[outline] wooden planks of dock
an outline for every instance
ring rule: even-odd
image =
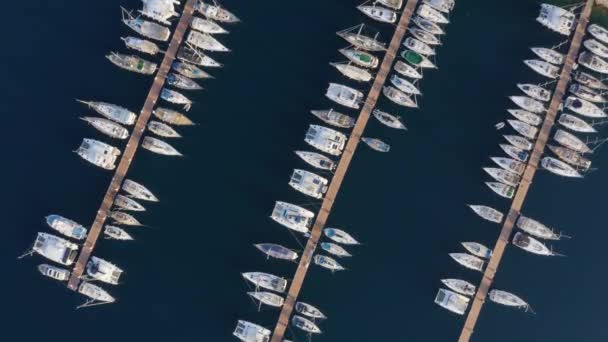
[[[301,289],[314,253],[339,190],[366,125],[375,106],[384,84],[391,69],[408,26],[417,4],[419,0],[409,0],[404,9],[378,72],[357,120],[331,181],[322,203],[322,206],[317,215],[311,231],[311,235],[307,243],[292,281],[272,337],[271,342],[282,342],[287,327],[297,298]]]
[[[586,29],[594,2],[594,0],[587,0],[581,14],[563,67],[542,126],[520,183],[515,194],[514,198],[493,251],[493,253],[484,273],[459,338],[458,342],[468,342],[472,335],[482,307],[494,280],[495,275],[501,261],[505,249],[509,242],[514,226],[524,202],[553,127],[557,113],[561,104],[571,77],[572,70],[577,58]]]
[[[108,188],[88,234],[68,283],[68,287],[72,290],[77,290],[86,265],[91,255],[102,230],[107,217],[108,210],[112,207],[114,200],[127,174],[142,137],[165,82],[168,73],[175,58],[180,45],[188,28],[198,0],[188,0],[185,5],[182,15],[173,33],[171,40],[158,70],[146,99],[143,107],[124,150],[118,166]]]

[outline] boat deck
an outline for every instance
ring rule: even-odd
[[[188,0],[185,5],[183,12],[178,24],[175,29],[171,40],[155,77],[140,114],[136,122],[130,137],[124,150],[121,159],[104,197],[87,237],[68,283],[68,287],[72,290],[76,291],[80,282],[80,278],[91,255],[102,230],[107,217],[108,210],[112,207],[114,200],[126,176],[152,113],[165,82],[167,75],[176,56],[177,51],[189,26],[190,20],[194,12],[197,0]]]
[[[287,327],[288,327],[295,303],[302,287],[310,264],[336,197],[360,140],[372,112],[377,102],[383,86],[391,69],[410,21],[419,0],[409,0],[405,7],[375,79],[366,99],[334,174],[312,228],[311,235],[306,245],[289,289],[272,337],[271,342],[282,342]]]
[[[555,121],[556,115],[565,94],[567,86],[570,80],[573,66],[576,62],[576,58],[580,49],[582,40],[585,34],[592,8],[595,0],[587,0],[578,22],[567,56],[543,123],[528,163],[516,192],[512,203],[493,251],[492,256],[486,268],[459,338],[458,342],[468,342],[473,332],[481,310],[492,284],[506,247],[509,243],[510,237],[537,169],[540,158],[543,153]]]

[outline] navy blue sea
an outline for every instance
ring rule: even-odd
[[[200,125],[179,130],[186,137],[173,144],[187,156],[181,159],[162,157],[140,150],[128,176],[149,186],[162,200],[139,217],[148,227],[131,230],[136,239],[132,244],[101,240],[94,253],[126,269],[121,286],[105,286],[119,300],[117,304],[76,311],[83,298],[55,282],[41,277],[34,267],[44,261],[38,256],[17,261],[16,257],[29,247],[38,231],[48,231],[43,217],[54,212],[88,225],[92,221],[112,174],[91,166],[72,153],[84,136],[108,141],[77,118],[90,112],[74,98],[101,100],[121,104],[139,112],[152,79],[120,70],[103,58],[108,51],[126,51],[119,37],[132,34],[120,21],[120,5],[136,9],[142,3],[136,0],[52,1],[8,1],[3,6],[2,93],[2,247],[0,251],[3,296],[0,341],[235,341],[231,334],[237,319],[246,319],[273,328],[279,312],[265,308],[260,313],[245,293],[248,289],[239,272],[265,271],[291,278],[296,265],[266,260],[251,244],[271,242],[302,249],[291,234],[268,218],[276,199],[316,208],[320,205],[295,192],[286,184],[293,168],[307,168],[292,152],[309,147],[302,141],[308,124],[319,123],[308,111],[331,106],[323,95],[329,80],[350,84],[327,63],[344,60],[336,50],[346,45],[334,32],[366,21],[353,0],[265,1],[224,1],[244,22],[229,27],[231,34],[220,39],[234,52],[212,55],[226,65],[222,70],[211,70],[216,79],[203,82],[206,90],[196,94],[190,116]],[[458,267],[446,253],[460,251],[459,241],[477,241],[493,246],[500,227],[479,220],[464,203],[484,203],[506,211],[508,204],[485,188],[482,167],[492,164],[488,157],[499,154],[500,136],[492,126],[506,117],[516,82],[543,82],[521,62],[532,57],[529,46],[559,44],[560,38],[535,23],[537,1],[484,1],[458,0],[444,44],[438,51],[439,70],[425,73],[419,110],[402,110],[381,99],[381,109],[402,115],[409,132],[395,132],[372,120],[364,134],[381,138],[392,145],[391,153],[381,154],[360,145],[328,222],[351,232],[365,245],[349,249],[356,255],[343,263],[350,269],[337,275],[312,266],[300,298],[322,309],[329,319],[320,324],[324,332],[316,341],[455,341],[464,320],[432,304],[441,277],[460,277],[478,283],[481,274]],[[488,303],[484,308],[473,340],[500,342],[571,341],[607,342],[605,324],[608,304],[606,262],[606,199],[608,159],[604,148],[593,159],[598,170],[583,180],[566,180],[541,171],[536,178],[523,212],[575,237],[553,246],[568,258],[543,258],[509,247],[496,278],[495,287],[517,293],[532,304],[537,316]],[[372,24],[388,42],[393,30],[388,25]],[[290,332],[291,340],[306,341],[304,335]]]

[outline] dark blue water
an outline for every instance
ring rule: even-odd
[[[260,314],[245,293],[249,288],[238,273],[246,271],[265,271],[290,277],[296,265],[267,261],[251,244],[270,241],[300,249],[291,234],[268,218],[275,200],[284,200],[317,209],[318,204],[291,190],[287,183],[292,169],[306,167],[291,151],[308,148],[302,140],[308,123],[318,123],[307,111],[331,105],[323,96],[328,81],[348,83],[327,64],[342,59],[336,50],[346,45],[333,32],[365,21],[352,0],[314,0],[299,2],[225,0],[225,5],[243,19],[223,41],[234,52],[216,56],[226,67],[211,71],[217,78],[204,82],[206,90],[192,96],[196,102],[189,115],[200,125],[179,130],[186,137],[173,144],[187,156],[182,159],[163,158],[141,150],[128,176],[149,186],[162,200],[158,205],[149,204],[147,213],[137,216],[149,227],[131,230],[136,239],[132,244],[101,240],[94,253],[126,269],[122,285],[105,287],[120,300],[117,304],[76,311],[83,298],[37,273],[34,266],[44,261],[39,257],[15,260],[32,243],[37,231],[47,231],[42,218],[56,212],[88,225],[92,221],[112,174],[90,166],[72,153],[83,137],[104,138],[76,118],[89,113],[75,98],[111,101],[139,111],[152,79],[117,69],[103,57],[108,51],[125,51],[119,38],[131,33],[120,21],[120,6],[139,8],[139,1],[50,1],[7,2],[1,25],[4,32],[2,102],[3,124],[3,246],[0,250],[0,265],[3,272],[2,341],[24,341],[80,339],[95,341],[235,341],[231,334],[237,319],[247,319],[272,328],[279,312],[265,308]],[[351,232],[365,245],[350,249],[356,256],[343,262],[350,270],[335,275],[312,266],[300,298],[321,308],[329,319],[321,324],[323,341],[455,341],[464,320],[432,304],[441,277],[461,277],[477,283],[481,275],[458,267],[446,254],[460,250],[459,241],[477,241],[493,246],[500,227],[479,220],[464,203],[484,203],[506,211],[508,204],[485,188],[482,166],[490,165],[489,156],[498,155],[500,138],[492,125],[506,117],[507,96],[516,93],[515,82],[542,82],[520,62],[532,56],[528,46],[557,44],[561,39],[535,24],[536,1],[481,1],[459,0],[438,58],[440,70],[426,73],[420,110],[402,110],[382,99],[379,108],[402,115],[410,131],[400,134],[371,121],[365,134],[383,139],[393,146],[390,154],[379,154],[360,146],[328,222]],[[474,336],[474,341],[606,341],[605,319],[608,308],[605,242],[608,237],[604,194],[607,186],[605,149],[593,157],[597,170],[583,181],[562,179],[539,171],[523,212],[576,237],[554,245],[568,258],[541,258],[509,247],[496,278],[496,287],[517,293],[533,305],[537,316],[487,303]],[[372,24],[388,42],[392,31],[388,25]],[[297,333],[292,339],[303,342],[306,337]]]

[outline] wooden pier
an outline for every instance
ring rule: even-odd
[[[484,273],[459,338],[458,342],[468,342],[473,332],[481,310],[494,279],[505,249],[509,242],[514,226],[524,202],[548,140],[559,109],[566,91],[577,56],[581,46],[582,39],[585,34],[594,2],[594,0],[587,0],[579,19],[567,56],[554,92],[542,126],[520,183],[515,194],[514,198],[493,251],[493,253]]]
[[[198,0],[188,0],[185,5],[183,12],[178,24],[175,29],[172,37],[161,64],[157,72],[140,114],[130,136],[114,175],[108,188],[88,234],[68,283],[68,288],[75,291],[77,290],[86,265],[100,235],[107,217],[108,212],[111,208],[115,198],[127,174],[134,156],[139,146],[142,137],[165,82],[168,73],[187,30]]]
[[[336,197],[366,125],[377,102],[385,82],[394,62],[408,26],[417,4],[419,0],[409,0],[404,9],[378,72],[347,143],[323,200],[321,208],[318,213],[311,231],[311,235],[304,250],[289,289],[277,323],[274,330],[271,342],[282,342],[287,327],[297,298],[301,289],[310,264]]]

